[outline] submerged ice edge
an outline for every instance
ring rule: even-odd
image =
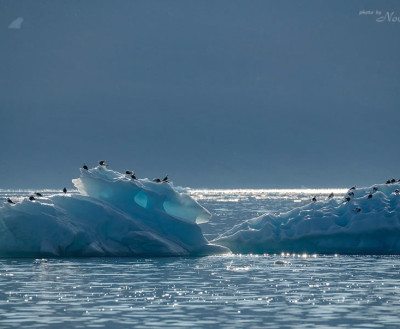
[[[135,179],[102,166],[91,169],[81,169],[80,178],[72,180],[80,193],[64,193],[27,199],[15,203],[11,200],[0,208],[0,257],[41,257],[55,256],[59,257],[82,256],[172,256],[205,255],[230,252],[227,248],[209,244],[197,223],[207,221],[212,215],[187,194],[178,192],[168,183],[158,183],[145,179]]]

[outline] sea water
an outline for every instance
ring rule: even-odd
[[[6,259],[0,259],[0,328],[242,328],[309,328],[317,326],[325,328],[398,328],[400,324],[400,256],[343,256],[270,254],[266,255],[234,255],[201,257],[141,258]],[[312,197],[325,198],[332,191],[336,198],[342,198],[346,190],[328,190],[189,190],[190,194],[213,214],[209,223],[201,224],[205,236],[210,240],[242,221],[267,212],[273,213],[286,211],[309,202]],[[0,195],[1,203],[6,197],[21,198],[29,195],[29,191],[2,191]]]

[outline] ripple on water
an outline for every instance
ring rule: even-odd
[[[0,260],[0,328],[30,327],[34,328],[89,327],[93,328],[102,327],[123,328],[127,326],[156,327],[240,328],[244,326],[252,328],[263,327],[267,328],[318,325],[325,327],[352,326],[359,327],[397,327],[399,319],[397,312],[400,306],[398,279],[400,272],[400,257],[370,257],[285,255],[246,256],[232,255],[221,257],[187,258],[122,259],[26,260]]]

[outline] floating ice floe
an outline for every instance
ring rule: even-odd
[[[129,176],[110,170],[102,165],[89,170],[81,169],[80,177],[72,181],[80,193],[76,194],[61,193],[47,197],[39,197],[32,201],[27,198],[15,204],[4,204],[0,209],[0,257],[33,257],[37,258],[50,256],[61,257],[102,256],[175,256],[220,254],[230,252],[227,248],[210,244],[204,237],[197,223],[205,222],[211,217],[210,213],[186,194],[177,192],[170,183],[156,183],[147,179],[134,180]]]
[[[339,201],[333,199],[316,201],[283,214],[266,214],[256,218],[245,221],[229,230],[213,241],[214,243],[226,246],[234,253],[279,253],[283,252],[296,253],[345,254],[377,254],[381,255],[400,254],[400,182],[377,185],[366,188],[357,188],[349,191],[343,200]]]

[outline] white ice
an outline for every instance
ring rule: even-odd
[[[33,201],[26,199],[15,204],[4,204],[0,209],[0,257],[43,257],[54,256],[58,257],[101,256],[172,256],[217,254],[229,252],[227,248],[208,244],[197,223],[207,221],[211,214],[187,195],[176,191],[170,183],[156,183],[146,179],[133,180],[130,176],[99,166],[89,170],[81,169],[81,176],[73,181],[80,194],[60,194],[38,198]]]
[[[364,188],[358,188],[349,192],[350,201],[320,200],[281,214],[266,214],[256,218],[245,221],[223,234],[213,242],[227,247],[236,253],[279,253],[283,252],[296,253],[351,254],[400,254],[400,182],[390,184],[382,184]],[[368,197],[371,193],[372,197]]]

